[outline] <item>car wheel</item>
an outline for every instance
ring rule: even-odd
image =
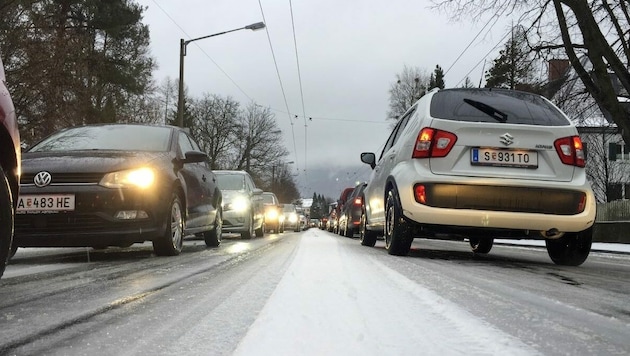
[[[387,194],[387,198],[385,208],[385,237],[386,249],[390,255],[404,256],[408,254],[413,241],[413,237],[410,224],[403,219],[401,205],[398,197],[394,190],[390,190]]]
[[[493,246],[493,244],[494,238],[469,237],[469,241],[471,248],[474,253],[478,253],[485,254],[489,253]]]
[[[264,236],[265,228],[265,223],[263,222],[259,228],[255,230],[255,236],[258,237],[262,237]]]
[[[283,233],[284,231],[284,224],[282,224],[279,228],[279,233]]]
[[[250,213],[249,217],[249,221],[247,225],[247,230],[242,232],[241,233],[241,238],[246,239],[251,239],[254,235],[254,231],[253,227],[254,221],[253,222],[253,217]]]
[[[359,229],[359,240],[361,245],[365,246],[374,247],[376,243],[377,239],[377,233],[373,231],[367,230],[367,220],[365,210],[363,210],[361,216],[360,224]]]
[[[2,276],[11,253],[14,223],[14,210],[11,189],[9,182],[5,174],[3,169],[0,168],[0,277]]]
[[[558,239],[549,239],[545,240],[548,253],[553,262],[558,265],[575,266],[581,265],[587,258],[591,250],[593,227],[588,228],[590,229],[575,233],[565,233],[565,235]]]
[[[165,233],[161,236],[153,240],[153,246],[155,254],[159,256],[174,256],[180,254],[183,244],[184,219],[182,211],[182,206],[180,198],[177,194],[173,194],[171,201],[170,208],[167,218],[167,225]]]
[[[221,209],[217,209],[215,218],[214,227],[212,230],[204,232],[203,236],[207,247],[217,247],[220,245],[222,237],[222,213]]]
[[[13,258],[17,252],[18,248],[18,246],[16,245],[12,245],[11,248],[9,256],[9,259]]]

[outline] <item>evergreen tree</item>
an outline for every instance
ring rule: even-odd
[[[530,52],[527,47],[526,34],[523,29],[519,27],[515,27],[512,32],[512,36],[499,53],[499,57],[495,58],[492,66],[486,73],[486,88],[497,88],[516,89],[532,91],[536,91],[537,85],[534,84],[534,62],[531,58]]]
[[[429,89],[438,88],[443,89],[445,88],[444,73],[442,68],[438,65],[436,65],[436,67],[430,77],[429,84]]]
[[[152,71],[154,64],[149,55],[149,28],[141,23],[144,8],[128,0],[24,0],[9,2],[3,6],[3,23],[0,27],[0,48],[11,48],[3,53],[7,72],[11,73],[11,83],[20,83],[11,87],[22,122],[20,127],[25,142],[31,142],[62,127],[99,122],[130,121],[134,119],[118,117],[132,97],[144,94],[149,91]]]

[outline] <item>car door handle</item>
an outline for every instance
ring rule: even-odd
[[[202,181],[206,182],[207,178],[206,180],[206,177],[204,173],[202,176]]]

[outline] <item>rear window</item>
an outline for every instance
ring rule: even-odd
[[[566,126],[571,124],[559,110],[539,95],[523,92],[500,89],[450,89],[437,92],[432,98],[430,110],[431,117],[458,121],[479,122],[503,122],[513,124],[519,124],[553,126]]]

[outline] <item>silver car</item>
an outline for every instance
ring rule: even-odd
[[[250,175],[244,171],[238,171],[218,170],[214,172],[217,177],[219,187],[222,193],[223,201],[223,232],[235,233],[240,233],[242,238],[248,239],[254,236],[261,237],[264,235],[264,210],[262,196],[263,191],[255,186],[254,182]]]
[[[596,202],[585,172],[585,152],[577,130],[564,113],[546,99],[538,95],[510,90],[462,88],[430,91],[401,116],[378,156],[371,152],[361,154],[361,160],[373,169],[365,192],[365,211],[361,226],[361,241],[363,245],[374,246],[377,236],[384,235],[387,252],[394,255],[407,255],[415,237],[468,239],[475,253],[489,253],[495,238],[544,239],[551,259],[559,265],[580,265],[587,259],[591,246]]]

